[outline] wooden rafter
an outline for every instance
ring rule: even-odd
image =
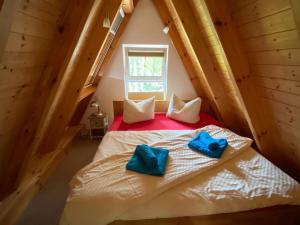
[[[119,41],[131,17],[133,11],[125,11],[125,17],[124,17],[122,22],[119,27],[117,32],[114,36],[112,43],[111,43],[103,61],[101,65],[97,66],[97,62],[99,58],[102,53],[103,52],[99,51],[97,58],[95,62],[95,70],[90,72],[95,73],[95,77],[96,77],[94,81],[93,82],[94,85],[98,85],[101,79],[101,78],[105,72],[110,61],[112,57],[114,51],[119,43]],[[133,8],[132,10],[137,6],[138,0],[132,0]],[[103,44],[103,45],[107,44],[105,42],[109,40],[110,34],[107,34],[107,35]],[[126,4],[132,4],[123,0],[121,6],[122,4],[122,8],[124,8],[124,3],[126,7]]]
[[[197,92],[198,96],[203,96],[205,88],[203,86],[200,81],[196,70],[195,65],[193,65],[191,58],[191,56],[184,45],[183,41],[182,40],[176,27],[177,26],[171,26],[169,30],[168,34],[175,48],[176,49],[187,72],[195,90]],[[158,0],[154,0],[154,3],[163,23],[163,24],[167,26],[172,20],[172,17],[164,1]]]
[[[231,19],[230,13],[226,1],[208,0],[202,0],[202,4],[206,5],[208,11],[208,15],[212,20],[219,39],[221,43],[234,77],[233,82],[235,82],[241,94],[241,101],[243,101],[244,112],[247,113],[247,120],[254,138],[261,152],[274,162],[279,165],[292,175],[299,179],[299,166],[291,164],[290,160],[286,157],[284,152],[277,147],[282,145],[280,135],[277,129],[274,125],[274,119],[270,113],[267,117],[264,111],[268,107],[262,102],[253,76],[249,67],[249,63],[240,45],[240,44],[235,27]]]
[[[231,82],[236,82],[237,86],[238,86],[243,98],[244,99],[240,99],[247,104],[243,104],[244,109],[244,113],[247,113],[246,117],[250,128],[258,146],[260,149],[269,146],[271,147],[270,142],[266,137],[267,136],[262,134],[266,132],[266,125],[264,124],[265,118],[263,122],[260,118],[261,111],[257,112],[261,107],[259,107],[260,103],[257,91],[253,85],[254,82],[251,78],[250,70],[248,62],[240,46],[239,45],[239,41],[235,33],[234,28],[230,19],[230,14],[226,10],[226,5],[225,1],[219,2],[212,0],[201,1],[199,4],[206,5],[210,13],[211,14],[207,14],[208,19],[210,15],[213,22],[212,26],[214,26],[216,30],[223,49],[225,53],[232,72],[234,76]],[[264,139],[269,141],[267,141],[264,143]],[[257,137],[264,136],[261,138]]]
[[[234,100],[229,99],[227,91],[224,88],[222,74],[215,65],[213,60],[210,55],[207,47],[204,43],[204,41],[200,34],[201,31],[196,21],[196,19],[193,13],[192,14],[193,10],[189,2],[177,0],[164,0],[175,24],[185,44],[191,46],[190,51],[194,51],[194,56],[192,60],[197,61],[203,72],[197,75],[201,78],[201,83],[205,84],[210,91],[213,101],[221,115],[225,124],[230,128],[241,133],[251,136],[251,133],[247,124],[245,120],[242,115],[236,113],[232,108],[240,104]]]
[[[125,13],[130,14],[133,12],[135,5],[134,0],[123,0],[122,3],[122,7]]]
[[[35,100],[30,108],[32,109],[30,114],[19,135],[18,141],[15,146],[11,160],[11,164],[6,173],[7,175],[6,179],[2,184],[0,188],[0,198],[2,199],[7,193],[12,191],[17,187],[16,182],[21,167],[26,159],[32,156],[29,154],[31,145],[34,140],[38,130],[39,125],[43,119],[44,112],[47,112],[48,107],[58,88],[63,75],[60,71],[64,65],[66,60],[70,57],[72,50],[75,46],[81,32],[81,30],[89,13],[93,0],[85,1],[87,0],[71,0],[65,14],[58,23],[58,33],[56,37],[56,45],[54,46],[40,80],[38,85],[35,90],[36,96]]]
[[[48,102],[43,105],[44,111],[39,109],[42,114],[39,118],[33,117],[26,129],[31,125],[30,133],[31,137],[25,136],[18,145],[21,147],[24,142],[28,144],[29,150],[25,153],[16,155],[18,160],[27,153],[26,160],[26,164],[22,166],[24,172],[20,175],[17,184],[17,190],[7,197],[2,205],[5,210],[0,216],[0,222],[4,221],[8,224],[13,224],[20,213],[26,206],[35,193],[39,191],[42,185],[56,164],[60,161],[67,146],[74,135],[80,130],[79,121],[88,103],[96,89],[97,83],[83,88],[86,79],[94,63],[97,59],[98,53],[104,43],[109,30],[102,28],[102,20],[108,11],[110,15],[114,16],[117,12],[120,6],[121,1],[117,0],[111,1],[103,1],[99,0],[90,5],[93,1],[85,4],[87,10],[83,15],[81,20],[76,25],[80,22],[81,26],[73,31],[71,26],[67,31],[61,41],[67,41],[63,57],[59,57],[58,52],[54,50],[53,57],[49,61],[45,80],[43,81],[45,85],[50,85],[47,90],[48,95],[44,95],[38,101],[48,99]],[[116,35],[105,60],[105,64],[100,70],[103,72],[121,35],[131,15],[127,14]],[[70,25],[74,24],[74,19],[78,17],[79,12],[75,6],[75,10],[71,10],[64,20],[66,25]],[[78,5],[81,11],[83,7],[79,1]],[[51,77],[56,82],[48,82]],[[54,135],[53,130],[61,134]],[[134,6],[139,1],[134,0]],[[72,115],[76,107],[76,113]],[[38,175],[33,171],[39,171]],[[48,156],[52,157],[50,161]],[[16,168],[15,165],[11,168]],[[58,64],[51,64],[54,62]],[[48,160],[43,161],[44,158]]]
[[[96,90],[96,88],[105,72],[110,61],[114,51],[119,42],[121,36],[130,19],[132,13],[126,13],[118,29],[117,33],[113,35],[111,32],[108,32],[100,50],[98,54],[94,64],[90,72],[89,78],[87,79],[86,84],[90,83],[90,79],[92,84],[86,86],[82,89],[80,95],[81,96],[77,104],[76,108],[74,112],[71,120],[69,124],[72,125],[70,126],[79,124],[92,97]],[[99,58],[105,53],[105,57],[101,64],[99,62]],[[108,51],[104,52],[103,47],[109,45]],[[133,0],[133,6],[135,7],[139,0]],[[110,44],[110,38],[114,38]],[[124,7],[123,0],[122,2],[122,7]]]
[[[63,80],[62,80],[50,107],[43,121],[43,123],[39,131],[39,138],[32,144],[33,146],[32,152],[43,154],[53,150],[60,139],[62,133],[67,126],[75,109],[77,100],[90,71],[104,40],[108,30],[102,27],[102,22],[107,11],[112,15],[115,15],[119,8],[121,2],[120,0],[108,1],[103,1],[99,0],[94,2],[91,10],[80,36],[72,55],[70,58],[64,71]]]
[[[53,172],[60,161],[66,154],[70,146],[75,135],[79,132],[82,127],[80,126],[75,126],[66,130],[63,136],[54,151],[41,157],[35,157],[31,163],[30,168],[26,171],[25,176],[21,183],[19,184],[18,189],[1,202],[0,209],[0,224],[11,225],[15,224],[22,212],[26,207],[29,203],[35,194],[41,189],[52,172]]]

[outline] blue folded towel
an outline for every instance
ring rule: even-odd
[[[156,166],[157,166],[158,161],[156,157],[156,156],[152,150],[148,145],[139,145],[136,147],[135,154],[136,154],[140,157],[148,168],[152,168]]]
[[[215,158],[220,158],[226,148],[228,144],[227,140],[225,139],[215,139],[210,136],[206,131],[202,131],[192,140],[188,143],[189,148],[200,152],[208,156]]]
[[[146,174],[157,176],[162,176],[164,175],[167,163],[169,151],[165,149],[151,147],[147,145],[138,145],[133,155],[126,165],[126,169]],[[154,159],[153,158],[153,154],[154,155],[156,159],[156,164]]]

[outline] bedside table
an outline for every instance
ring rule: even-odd
[[[91,139],[103,137],[107,131],[108,125],[108,115],[104,113],[103,114],[93,113],[88,117],[90,128],[90,137]]]

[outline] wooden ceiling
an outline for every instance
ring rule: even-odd
[[[12,193],[1,206],[0,221],[5,218],[8,224],[14,223],[15,214],[19,214],[22,207],[17,203],[22,202],[23,208],[43,183],[55,164],[59,161],[72,138],[80,129],[79,121],[99,82],[122,33],[138,0],[134,1],[108,0],[30,0],[20,0],[15,3],[17,7],[11,11],[6,23],[11,25],[4,36],[1,32],[0,45],[7,36],[1,55],[0,97],[1,101],[0,118],[0,166],[0,174],[2,199],[8,193]],[[164,25],[174,21],[168,34],[182,61],[193,85],[199,96],[207,97],[218,118],[229,128],[241,134],[254,138],[259,151],[291,174],[299,175],[300,169],[299,123],[300,81],[300,53],[299,26],[300,4],[295,0],[248,0],[242,1],[230,0],[226,1],[208,0],[153,0]],[[97,60],[100,56],[102,47],[108,40],[108,30],[102,27],[102,21],[109,11],[111,22],[122,4],[127,14],[110,47],[103,64],[97,65]],[[83,86],[88,78],[98,67],[97,79],[90,86]],[[3,10],[9,1],[4,1]]]

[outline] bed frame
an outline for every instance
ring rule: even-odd
[[[108,225],[236,225],[283,225],[300,225],[300,206],[286,205],[277,206],[251,210],[242,212],[219,214],[203,216],[170,218],[158,219],[134,220],[126,221],[122,220],[118,220],[111,223]],[[166,112],[168,107],[168,101],[156,100],[155,103],[155,112]],[[123,115],[123,101],[113,101],[114,115]],[[205,112],[214,115],[208,100],[206,99],[202,99],[201,112]]]
[[[155,103],[155,112],[166,112],[168,108],[169,103],[168,101],[160,100],[156,100]],[[211,114],[209,115],[215,116],[215,115],[211,107],[208,99],[204,98],[201,97],[202,102],[201,105],[201,112],[205,112]],[[123,101],[113,101],[113,104],[114,116],[121,115],[123,115]],[[188,101],[187,99],[186,102]]]
[[[300,206],[282,205],[284,206],[277,206],[259,209],[252,210],[243,212],[230,213],[210,215],[206,216],[186,217],[171,218],[161,219],[156,219],[138,220],[126,221],[118,220],[111,223],[108,225],[300,225]]]

